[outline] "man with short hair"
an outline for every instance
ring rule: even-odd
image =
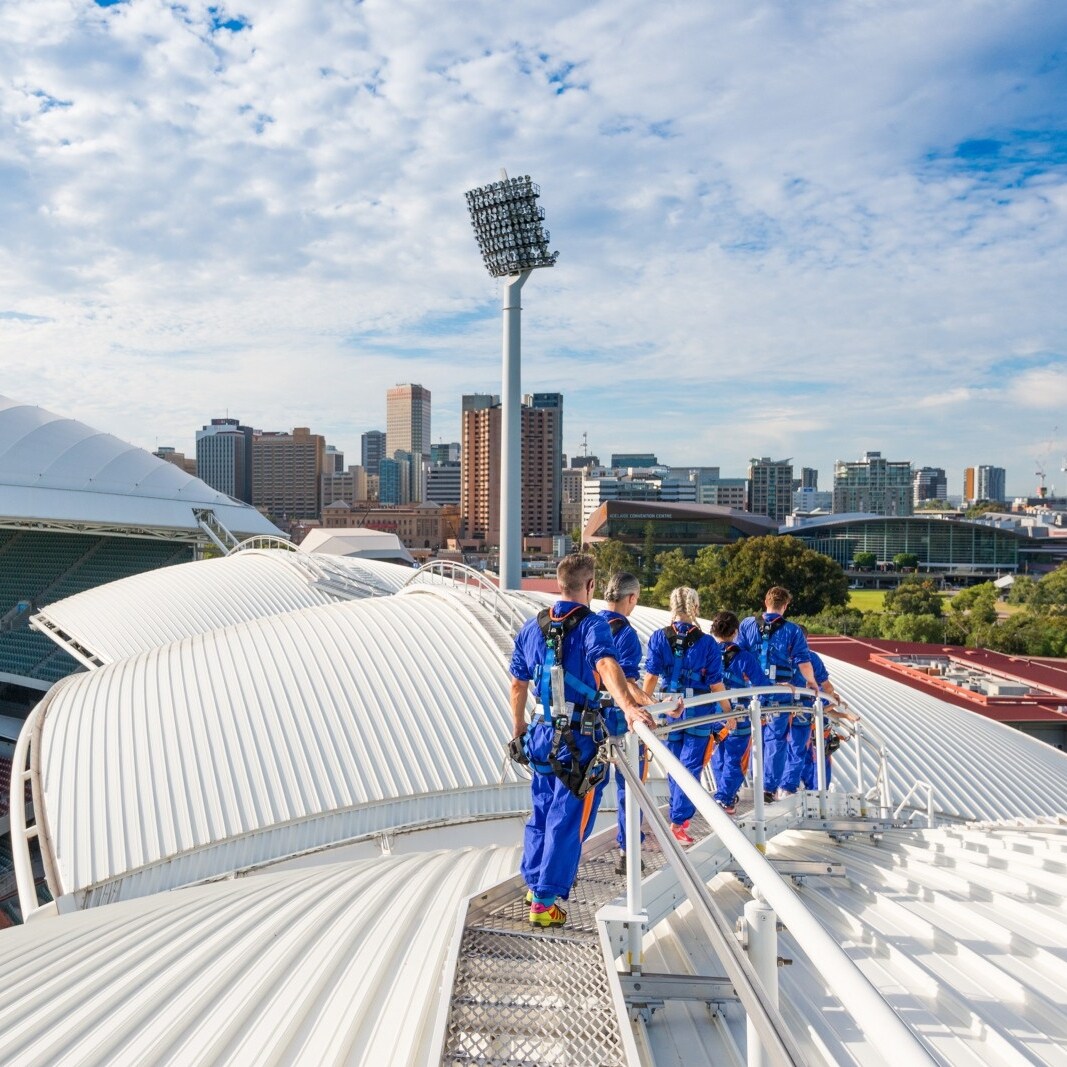
[[[597,613],[608,623],[613,636],[618,662],[631,687],[632,695],[639,701],[645,694],[638,683],[643,652],[640,638],[628,619],[639,601],[641,587],[639,579],[631,573],[623,571],[612,574],[605,587],[603,597],[607,605]],[[624,777],[617,768],[615,772],[618,818],[617,842],[620,852],[620,859],[616,866],[616,873],[625,873],[625,833],[626,785]],[[604,708],[605,727],[611,736],[620,736],[626,733],[628,728],[625,718],[618,706]],[[641,744],[639,764],[642,780],[647,772],[647,754]]]
[[[529,924],[540,929],[565,925],[567,915],[557,901],[568,897],[578,870],[583,838],[596,813],[600,790],[589,785],[599,744],[601,685],[610,693],[630,729],[637,720],[653,727],[654,721],[643,706],[654,702],[651,698],[634,692],[617,660],[609,624],[588,609],[594,587],[595,557],[575,552],[561,560],[556,571],[562,599],[523,626],[516,639],[510,667],[513,739],[508,749],[516,758],[516,746],[533,769],[531,815],[526,824],[521,872],[529,888]],[[526,706],[531,681],[535,684],[540,706],[527,727]],[[562,694],[552,681],[562,673]]]
[[[803,684],[814,690],[818,688],[810,661],[810,654],[805,637],[799,626],[783,618],[791,601],[791,593],[782,586],[772,586],[765,595],[765,610],[761,616],[749,616],[741,622],[736,643],[757,657],[764,672],[776,684]],[[789,712],[770,713],[763,728],[764,780],[763,785],[765,800],[772,801],[779,790],[785,766],[787,742],[792,718]],[[763,703],[769,705],[780,704],[792,698],[770,696]],[[780,791],[779,797],[787,795],[787,791]]]

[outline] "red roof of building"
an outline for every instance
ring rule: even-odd
[[[1010,655],[984,649],[848,637],[810,635],[808,644],[817,652],[864,668],[998,721],[1006,723],[1054,721],[1063,722],[1067,714],[1056,709],[1060,706],[1067,707],[1067,660]],[[916,671],[906,671],[887,665],[887,657],[896,656],[945,656],[956,662],[1048,691],[1048,697],[1009,697],[985,698],[944,682],[926,677]]]

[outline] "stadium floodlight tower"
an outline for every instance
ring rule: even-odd
[[[501,180],[465,193],[474,231],[484,262],[491,276],[503,278],[503,343],[500,507],[499,588],[518,590],[521,586],[521,357],[520,292],[533,269],[554,266],[559,253],[548,251],[549,232],[543,228],[544,212],[536,203],[541,191],[528,175],[509,179],[503,170]]]

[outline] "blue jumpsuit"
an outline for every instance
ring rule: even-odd
[[[774,684],[793,684],[799,664],[810,662],[810,654],[804,634],[796,624],[784,620],[765,641],[760,632],[757,617],[751,616],[741,621],[737,642],[741,647],[756,657]],[[791,717],[788,711],[770,715],[763,729],[764,757],[764,792],[774,792],[782,785]],[[782,704],[792,700],[787,694],[780,697],[771,696],[764,699],[764,705]],[[768,624],[782,616],[777,613],[765,612],[762,617]]]
[[[531,785],[532,813],[525,827],[521,873],[538,903],[551,904],[558,897],[567,898],[576,878],[584,837],[595,819],[603,790],[603,784],[578,799],[555,774],[534,770]],[[565,700],[581,707],[592,701],[589,694],[600,689],[594,666],[601,658],[615,658],[615,647],[609,627],[597,614],[589,613],[563,638],[562,663],[565,673]],[[516,638],[509,671],[516,680],[537,683],[546,655],[546,642],[536,617],[527,621]],[[544,721],[543,708],[539,708],[527,731],[527,752],[532,762],[546,763],[550,750],[554,728]],[[597,741],[578,732],[578,713],[572,719],[579,761],[584,764],[596,751]],[[559,620],[583,606],[569,601],[559,601],[551,608],[551,617]],[[565,750],[559,754],[560,762],[569,763],[569,754]]]
[[[662,691],[693,696],[709,693],[713,685],[722,681],[721,655],[717,643],[708,635],[702,633],[678,660],[663,630],[657,630],[650,637],[645,667],[646,673],[660,677]],[[673,731],[665,740],[668,748],[698,780],[711,754],[714,743],[712,723],[690,729]],[[673,825],[685,825],[695,813],[695,805],[669,776],[670,820]],[[684,718],[695,718],[711,713],[707,705],[685,710]],[[692,624],[674,621],[671,625],[676,634],[683,635],[695,628]]]
[[[814,724],[809,729],[808,739],[804,751],[803,766],[800,773],[799,780],[807,790],[817,789],[817,782],[815,767]],[[812,650],[810,656],[816,682],[821,686],[829,678],[829,674],[820,656]],[[827,751],[825,755],[826,773],[826,785],[829,786],[831,780],[832,766],[831,754]],[[824,729],[824,740],[828,739],[830,733],[828,719]]]
[[[640,667],[643,650],[639,636],[626,617],[607,608],[596,613],[607,622],[610,630],[612,620],[622,620],[622,625],[616,627],[614,633],[615,655],[626,678],[637,682],[640,676]],[[624,778],[617,769],[615,775],[617,794],[618,823],[617,843],[621,850],[625,848],[625,824],[626,784]],[[608,733],[614,736],[623,736],[629,729],[623,714],[619,708],[613,706],[604,709],[603,713]],[[644,746],[640,745],[640,771],[643,779],[647,768],[647,759]]]
[[[716,747],[711,761],[716,781],[715,800],[726,806],[734,806],[747,773],[751,750],[751,723],[744,702],[738,701],[735,705],[739,713],[737,725]],[[724,666],[724,681],[727,689],[738,689],[772,684],[754,655],[736,646],[728,667],[726,661],[730,643],[719,643]]]

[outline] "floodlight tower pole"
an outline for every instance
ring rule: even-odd
[[[521,589],[521,309],[520,292],[532,271],[525,270],[506,277],[503,288],[503,351],[501,413],[500,539],[498,572],[500,589]]]
[[[503,357],[501,402],[499,588],[513,591],[521,588],[521,315],[520,292],[533,269],[554,266],[558,253],[548,250],[549,233],[543,228],[544,211],[536,203],[541,191],[527,176],[509,179],[503,170],[499,182],[467,191],[466,197],[476,238],[490,276],[503,279]]]

